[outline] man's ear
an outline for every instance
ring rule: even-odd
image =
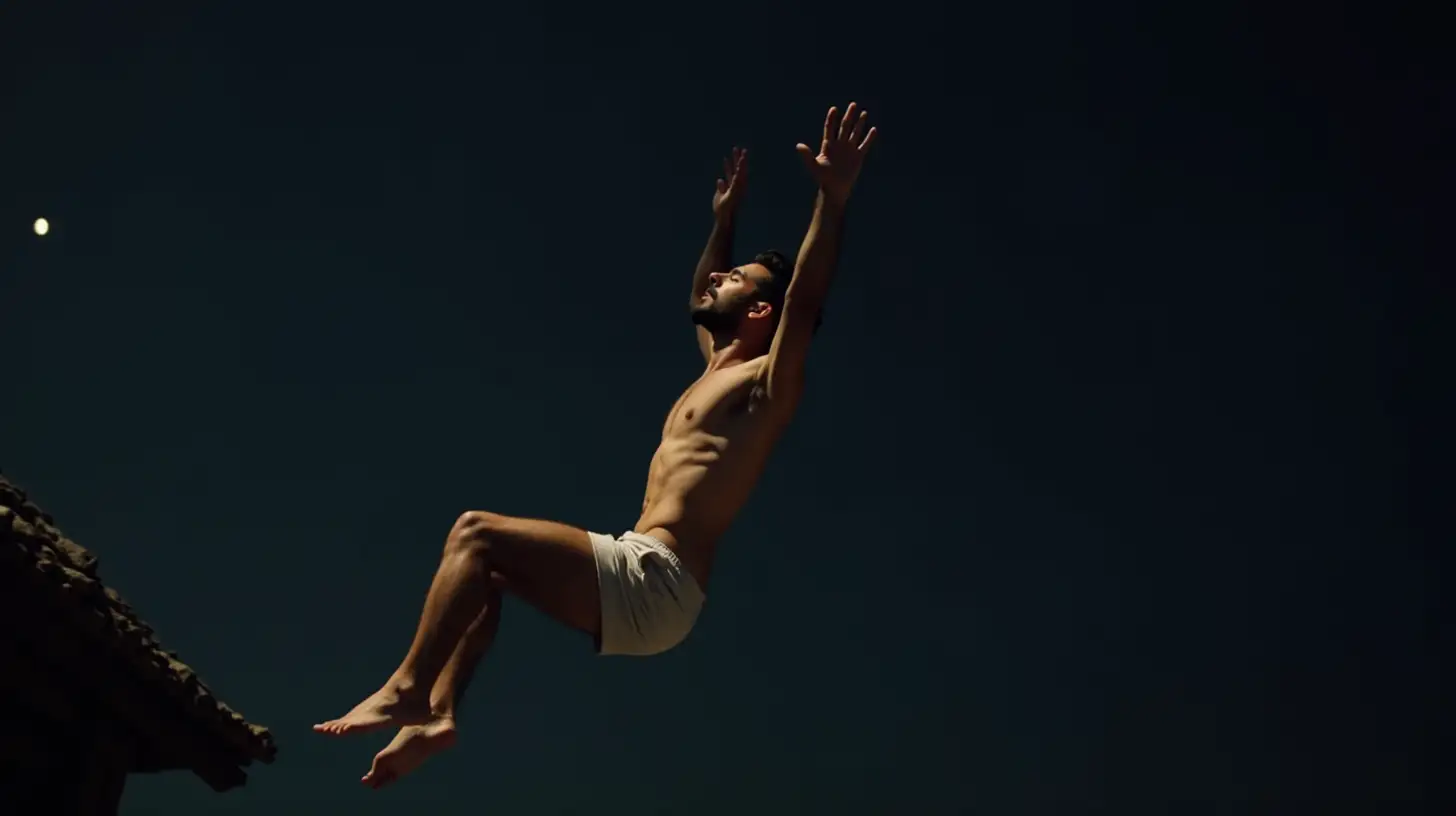
[[[757,301],[750,308],[747,313],[748,319],[770,319],[774,314],[774,308],[771,303],[764,301]]]

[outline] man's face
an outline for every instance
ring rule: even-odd
[[[762,299],[764,288],[771,284],[772,273],[761,264],[748,264],[720,273],[710,274],[708,290],[692,309],[693,322],[711,331],[731,331],[737,329],[744,320],[757,313],[767,317],[767,306]]]

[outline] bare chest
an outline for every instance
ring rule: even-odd
[[[679,398],[668,415],[663,432],[664,439],[696,431],[719,433],[745,421],[755,413],[756,404],[764,398],[756,375],[757,366],[741,365],[725,371],[709,372],[687,389]]]

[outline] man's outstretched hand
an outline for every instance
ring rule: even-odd
[[[745,193],[747,170],[747,149],[734,147],[731,157],[723,159],[723,177],[717,180],[715,193],[713,199],[713,209],[715,216],[721,219],[731,217]]]
[[[865,134],[864,129],[867,123],[867,112],[857,108],[857,103],[851,102],[841,121],[836,107],[831,107],[826,116],[821,146],[817,155],[805,144],[797,144],[796,149],[827,199],[842,205],[848,198],[861,170],[865,156],[876,135],[876,129],[871,126]]]

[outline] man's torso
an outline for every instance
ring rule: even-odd
[[[685,391],[667,417],[660,445],[651,461],[642,514],[634,530],[663,539],[700,583],[706,586],[715,545],[748,499],[791,412],[792,405],[770,404],[759,376],[766,358],[757,359],[709,371]]]

